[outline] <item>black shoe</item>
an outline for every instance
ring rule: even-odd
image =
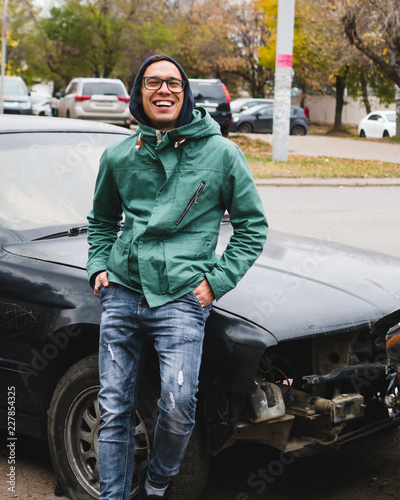
[[[153,495],[148,495],[145,488],[145,482],[147,477],[147,473],[148,467],[150,460],[145,460],[139,465],[138,472],[138,482],[139,486],[138,495],[138,500],[160,500],[164,499],[165,500],[169,498],[171,494],[171,481],[169,484],[163,496]]]

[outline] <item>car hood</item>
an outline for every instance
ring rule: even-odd
[[[347,332],[364,325],[369,328],[377,321],[391,313],[400,321],[400,259],[382,254],[358,249],[329,242],[271,231],[262,255],[235,288],[215,303],[215,308],[246,319],[266,329],[279,341],[316,335]],[[52,239],[2,245],[5,251],[29,258],[85,269],[88,248],[86,234]],[[229,241],[231,229],[229,224],[223,224],[217,252],[221,253]]]

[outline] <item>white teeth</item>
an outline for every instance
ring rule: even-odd
[[[156,106],[163,107],[170,107],[174,104],[172,102],[168,101],[158,101],[154,103]]]

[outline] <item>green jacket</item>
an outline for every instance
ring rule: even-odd
[[[219,126],[204,110],[194,109],[194,120],[188,125],[167,132],[158,144],[156,130],[142,124],[134,135],[108,147],[102,156],[95,189],[93,208],[88,217],[89,225],[88,232],[89,256],[87,267],[89,279],[100,271],[108,270],[108,280],[137,290],[135,276],[140,283],[150,308],[163,305],[192,290],[206,277],[217,300],[237,284],[262,251],[268,228],[261,202],[249,168],[241,151],[233,142],[221,136]],[[223,255],[218,259],[215,253],[221,219],[226,209],[229,213],[234,232]],[[123,214],[125,218],[121,235],[121,221]]]

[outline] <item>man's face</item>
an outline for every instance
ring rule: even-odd
[[[165,131],[170,130],[176,127],[178,119],[184,100],[184,92],[178,93],[171,92],[168,88],[166,82],[164,82],[159,90],[147,90],[142,82],[142,102],[144,111],[152,126],[156,129]],[[182,75],[176,66],[172,63],[163,59],[154,63],[147,67],[143,76],[147,77],[151,76],[163,79],[170,79],[172,78],[182,80]]]

